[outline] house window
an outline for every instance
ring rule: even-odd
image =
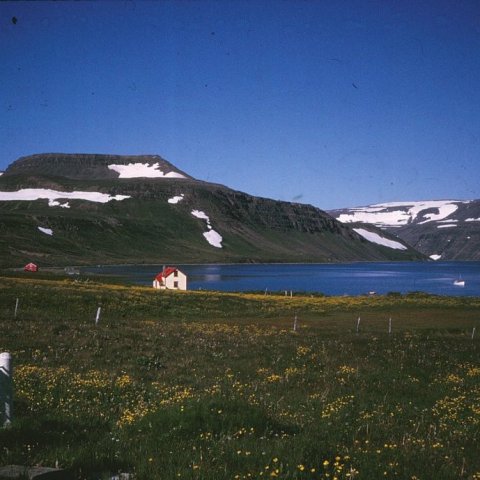
[[[178,281],[174,281],[174,288],[178,288]]]
[[[176,269],[174,272],[174,277],[178,277],[178,272]]]

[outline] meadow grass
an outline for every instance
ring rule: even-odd
[[[264,295],[205,292],[175,292],[83,281],[0,277],[0,351],[9,351],[14,357],[15,404],[13,425],[0,431],[0,464],[59,465],[69,470],[72,479],[104,479],[120,471],[134,473],[137,479],[251,479],[270,478],[295,479],[480,479],[480,385],[479,340],[470,336],[480,317],[480,299],[431,296],[422,294],[346,297]],[[298,315],[298,331],[293,331],[293,316]],[[99,324],[95,325],[97,307],[102,308]],[[16,319],[13,314],[17,297],[20,303]],[[392,334],[388,334],[388,319],[392,317]],[[362,318],[357,334],[357,318]]]

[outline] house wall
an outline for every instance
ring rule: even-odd
[[[171,289],[187,290],[187,276],[180,271],[178,271],[173,273],[166,278],[166,288]],[[174,275],[177,274],[177,276]]]

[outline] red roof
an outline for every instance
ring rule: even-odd
[[[24,268],[24,271],[29,271],[34,272],[38,271],[38,266],[36,264],[32,263],[28,263]]]
[[[163,271],[158,274],[157,275],[155,278],[156,280],[161,281],[165,278],[166,278],[172,274],[176,271],[178,271],[178,269],[174,267],[165,267]]]

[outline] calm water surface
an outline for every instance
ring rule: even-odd
[[[421,291],[433,294],[463,296],[480,296],[480,262],[392,262],[386,263],[316,264],[263,264],[229,265],[176,265],[188,275],[188,289],[193,290],[212,290],[237,292],[248,291],[266,291],[320,292],[329,295],[358,295],[374,291],[379,294],[390,292],[402,292]],[[128,266],[100,266],[81,269],[83,273],[107,274],[126,277],[129,282],[141,285],[151,285],[154,277],[163,267],[158,265],[132,265]],[[458,278],[465,280],[465,287],[454,286],[453,281]]]

